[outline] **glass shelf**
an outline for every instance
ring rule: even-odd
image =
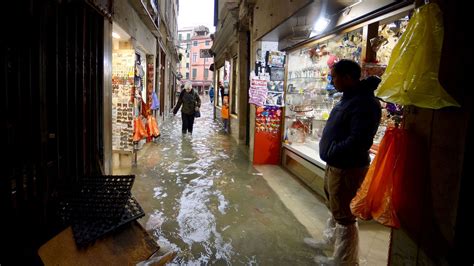
[[[323,81],[327,80],[325,78],[315,77],[297,77],[295,78],[288,78],[288,82],[292,81],[293,80],[299,80],[303,79],[312,80],[318,80]]]

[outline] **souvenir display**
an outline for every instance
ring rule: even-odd
[[[285,63],[285,54],[284,52],[276,51],[267,51],[266,56],[266,63],[268,67],[272,67],[283,68]]]
[[[134,50],[121,50],[113,53],[112,84],[112,150],[132,152],[133,150],[133,144],[132,139],[134,131],[133,126],[133,117],[134,103],[133,99],[135,98],[134,81],[135,72],[134,70],[135,54]]]
[[[397,43],[403,32],[405,31],[408,24],[408,17],[404,17],[400,19],[392,22],[388,24],[381,25],[379,28],[378,36],[369,40],[371,47],[377,54],[377,63],[381,64],[386,66],[390,58],[393,49]]]
[[[283,92],[284,90],[284,82],[282,81],[269,81],[268,83],[267,81],[267,86],[268,92]]]
[[[270,68],[270,80],[273,81],[283,81],[284,79],[284,68],[272,67],[274,68]]]
[[[267,96],[264,105],[267,106],[282,106],[283,100],[283,92],[267,92]]]
[[[279,134],[280,130],[281,118],[281,109],[277,107],[258,107],[256,113],[256,124],[255,128],[256,132],[264,132],[272,134]]]
[[[257,105],[255,117],[255,135],[254,144],[258,145],[259,149],[254,150],[254,164],[280,164],[281,138],[282,108],[284,105],[284,93],[285,53],[269,49],[267,50],[264,65],[262,65],[260,71],[257,71],[256,76],[252,71],[251,76],[249,92],[249,102]]]
[[[317,151],[317,146],[327,119],[329,118],[329,114],[335,103],[339,100],[341,96],[330,83],[331,80],[330,71],[335,62],[343,58],[350,59],[359,62],[362,50],[362,30],[357,30],[314,45],[313,47],[303,48],[290,53],[288,57],[288,70],[285,105],[286,107],[284,134],[284,139],[287,144],[299,144],[293,147],[301,145],[308,146],[312,151]]]

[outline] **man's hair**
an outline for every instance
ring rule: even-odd
[[[361,68],[357,62],[351,60],[345,59],[343,59],[334,64],[333,69],[335,73],[342,76],[347,75],[351,77],[351,78],[355,80],[359,80],[361,76]]]

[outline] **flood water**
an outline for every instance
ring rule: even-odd
[[[220,122],[212,120],[212,110],[208,100],[201,109],[202,117],[196,119],[192,136],[181,134],[181,118],[179,114],[170,122],[161,126],[161,138],[155,143],[147,143],[139,155],[137,167],[131,169],[136,178],[132,192],[146,212],[146,216],[139,221],[154,235],[162,248],[177,250],[178,254],[171,265],[313,265],[314,251],[303,243],[303,238],[309,236],[306,229],[283,204],[278,196],[270,187],[260,173],[254,169],[243,151],[231,137],[222,133]]]

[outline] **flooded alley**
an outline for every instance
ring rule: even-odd
[[[145,211],[146,216],[139,221],[157,240],[162,249],[177,251],[178,255],[171,263],[178,265],[311,265],[316,251],[304,244],[303,237],[318,237],[328,216],[327,210],[317,196],[309,191],[285,172],[276,166],[262,166],[254,168],[243,151],[230,136],[222,133],[221,124],[212,119],[212,110],[210,104],[205,99],[202,108],[202,117],[196,119],[193,134],[182,135],[181,130],[181,118],[179,114],[161,128],[161,138],[155,143],[147,143],[138,155],[138,167],[132,168],[131,173],[136,175],[133,193]]]

